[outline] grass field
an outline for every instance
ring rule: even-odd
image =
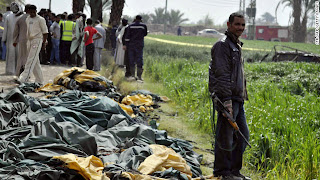
[[[280,63],[270,62],[256,63],[246,63],[245,69],[246,73],[249,99],[245,104],[246,114],[251,136],[250,141],[254,148],[247,149],[245,159],[245,166],[257,172],[267,179],[316,179],[320,177],[320,104],[320,64],[285,62]],[[186,122],[192,124],[203,132],[211,133],[211,105],[208,90],[208,66],[210,59],[210,49],[170,45],[146,40],[145,53],[145,69],[146,75],[163,84],[167,89],[169,97],[177,102],[182,109],[187,113],[189,118]],[[197,37],[182,37],[182,41],[190,43],[201,42]],[[152,37],[174,40],[181,37],[171,36],[154,36]],[[251,41],[252,45],[257,43],[259,47],[263,47],[264,41]],[[266,42],[265,48],[269,48],[271,42]],[[205,44],[212,39],[203,39]],[[257,56],[264,56],[256,52]]]
[[[268,41],[248,40],[242,39],[240,40],[244,43],[243,47],[248,48],[252,48],[268,50],[272,50],[275,44],[276,45],[280,45],[292,47],[300,50],[318,54],[320,55],[320,47],[314,44],[299,43],[287,42],[274,42]],[[175,41],[180,42],[191,43],[205,45],[212,45],[219,39],[215,38],[202,37],[194,36],[185,36],[165,35],[153,35],[152,34],[148,35],[148,36],[162,39]]]

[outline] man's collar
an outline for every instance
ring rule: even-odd
[[[241,42],[237,36],[227,30],[226,29],[225,34],[226,36],[230,38],[233,43],[238,44],[242,47],[243,46],[243,42]]]

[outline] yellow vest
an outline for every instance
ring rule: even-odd
[[[72,41],[72,31],[75,25],[75,23],[69,20],[62,22],[63,26],[63,29],[62,36],[61,40],[66,41]]]

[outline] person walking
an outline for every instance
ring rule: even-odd
[[[94,51],[95,49],[94,44],[93,42],[98,39],[102,38],[102,36],[93,26],[93,22],[91,18],[88,18],[86,23],[87,25],[87,26],[84,31],[85,33],[83,42],[85,43],[86,55],[86,65],[87,69],[92,70],[93,70],[94,63],[93,60]],[[94,35],[97,34],[97,37],[93,39],[93,35]]]
[[[50,32],[52,36],[51,40],[52,42],[52,49],[50,59],[50,64],[56,65],[55,64],[61,65],[59,64],[61,64],[59,52],[60,42],[61,33],[60,35],[60,26],[59,24],[61,17],[60,15],[56,15],[54,18],[54,22],[53,23],[50,27]]]
[[[249,131],[246,120],[244,108],[244,102],[247,98],[246,82],[244,74],[244,62],[241,56],[241,49],[243,44],[239,39],[245,28],[245,21],[244,16],[238,13],[232,13],[229,17],[227,24],[228,28],[224,37],[215,43],[211,51],[211,55],[212,59],[209,68],[209,92],[216,95],[227,108],[235,120],[246,139],[249,139]],[[251,179],[241,174],[243,155],[247,144],[241,136],[237,136],[236,132],[228,121],[225,114],[218,112],[218,117],[216,129],[215,146],[214,175],[217,177],[221,177],[222,180],[246,180]]]
[[[105,42],[106,38],[106,31],[101,25],[99,20],[96,20],[95,23],[95,27],[94,27],[102,36],[103,37],[94,41],[94,48],[95,46],[94,53],[93,61],[94,63],[93,70],[96,71],[100,71],[101,67],[101,54],[102,50],[104,47]],[[94,35],[93,38],[97,38],[97,35]]]
[[[20,5],[14,2],[13,1],[10,5],[11,11],[14,13],[7,15],[7,16],[5,20],[4,30],[3,34],[2,41],[6,43],[6,74],[9,75],[15,75],[16,73],[16,68],[18,56],[18,48],[13,46],[14,41],[13,34],[15,26],[16,23],[22,13],[22,10]]]
[[[124,19],[122,19],[122,23],[119,27],[116,33],[117,38],[117,42],[115,58],[115,63],[120,66],[122,66],[124,65],[125,51],[124,49],[123,51],[123,44],[122,40],[125,30],[128,26],[128,20]]]
[[[42,71],[39,58],[40,49],[45,48],[47,42],[46,42],[48,34],[48,30],[45,19],[37,14],[37,8],[34,4],[29,6],[29,11],[30,15],[27,17],[26,22],[27,26],[28,48],[28,58],[25,67],[24,71],[21,74],[18,79],[18,83],[24,83],[29,81],[32,71],[34,75],[36,83],[43,84],[44,80]]]
[[[135,65],[137,65],[137,80],[141,82],[143,82],[142,76],[143,70],[143,56],[144,38],[147,34],[148,33],[146,25],[142,23],[142,17],[139,15],[137,15],[133,23],[128,26],[128,31],[126,35],[125,40],[124,49],[128,48],[128,53],[130,66],[131,76],[128,80],[131,81],[135,80]]]
[[[13,34],[13,46],[16,47],[17,47],[18,44],[18,56],[15,75],[18,76],[20,75],[24,68],[27,60],[28,55],[27,44],[28,41],[27,36],[27,28],[26,19],[29,15],[29,9],[30,4],[26,4],[28,5],[25,5],[25,13],[20,16],[15,25],[14,31]]]

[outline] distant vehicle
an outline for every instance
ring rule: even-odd
[[[223,36],[224,36],[224,34],[219,32],[220,31],[218,31],[214,29],[203,29],[205,30],[198,31],[197,36],[201,36],[210,37],[219,38]]]

